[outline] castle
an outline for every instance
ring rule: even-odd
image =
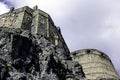
[[[70,52],[61,34],[61,31],[59,27],[56,27],[54,23],[49,15],[43,11],[39,10],[37,6],[36,6],[32,9],[26,6],[18,9],[11,8],[9,12],[4,14],[0,15],[0,72],[0,80],[87,80],[85,79],[92,80],[97,80],[106,79],[117,80],[120,78],[115,70],[113,65],[109,57],[105,54],[97,50],[91,49],[80,50],[70,53]]]
[[[74,61],[77,61],[82,65],[84,73],[85,73],[87,79],[93,80],[98,79],[96,80],[105,79],[109,80],[119,79],[119,77],[112,63],[112,62],[108,56],[104,53],[98,50],[94,49],[85,49],[81,50],[75,51],[71,53],[71,57],[72,57]]]

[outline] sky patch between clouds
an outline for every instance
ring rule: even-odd
[[[94,48],[102,51],[106,53],[111,59],[114,64],[115,67],[119,73],[120,75],[120,58],[119,60],[120,54],[120,45],[119,40],[120,42],[120,35],[119,37],[120,31],[120,0],[2,0],[2,1],[0,0],[0,14],[8,11],[8,8],[10,8],[10,6],[14,6],[16,8],[22,7],[27,5],[31,7],[38,5],[40,9],[48,13],[49,13],[56,25],[61,27],[61,30],[66,42],[67,43],[70,50],[72,51],[80,49],[90,48]]]

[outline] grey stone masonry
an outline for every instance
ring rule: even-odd
[[[106,79],[109,80],[116,80],[120,79],[120,78],[117,73],[109,57],[104,53],[95,49],[85,49],[81,50],[75,51],[71,53],[71,56],[73,60],[78,62],[82,65],[84,73],[85,73],[86,79],[94,80],[98,79],[97,80],[101,79],[106,80]]]
[[[57,28],[54,24],[54,23],[49,15],[43,11],[37,8],[37,6],[36,6],[32,9],[27,6],[17,9],[14,10],[14,8],[11,8],[9,12],[4,14],[0,15],[0,27],[15,28],[15,29],[20,28],[24,30],[30,30],[31,32],[31,34],[37,34],[41,35],[45,37],[51,42],[56,45],[60,47],[64,47],[65,51],[66,51],[66,55],[68,55],[69,51],[69,50],[61,34],[60,29],[61,28]]]

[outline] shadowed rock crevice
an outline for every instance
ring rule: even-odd
[[[35,80],[65,80],[67,79],[67,75],[72,75],[74,79],[76,78],[80,79],[84,77],[83,73],[81,69],[80,65],[76,65],[76,62],[71,61],[65,54],[64,56],[64,49],[57,47],[49,42],[47,39],[40,35],[32,35],[29,31],[23,30],[25,31],[14,29],[13,28],[12,32],[8,32],[11,30],[4,32],[4,28],[3,27],[2,34],[0,34],[0,35],[4,35],[4,37],[1,37],[0,40],[2,44],[0,50],[1,50],[0,54],[1,66],[0,68],[1,72],[0,76],[1,80],[26,80],[30,79]],[[26,34],[22,34],[26,32],[27,32]],[[19,30],[19,33],[17,33],[18,32]],[[17,34],[16,36],[16,32]]]

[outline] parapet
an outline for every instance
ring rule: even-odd
[[[81,49],[83,50],[79,50],[72,52],[71,53],[73,57],[75,57],[73,56],[77,57],[90,54],[98,55],[103,57],[107,59],[111,62],[110,58],[104,53],[96,49]]]

